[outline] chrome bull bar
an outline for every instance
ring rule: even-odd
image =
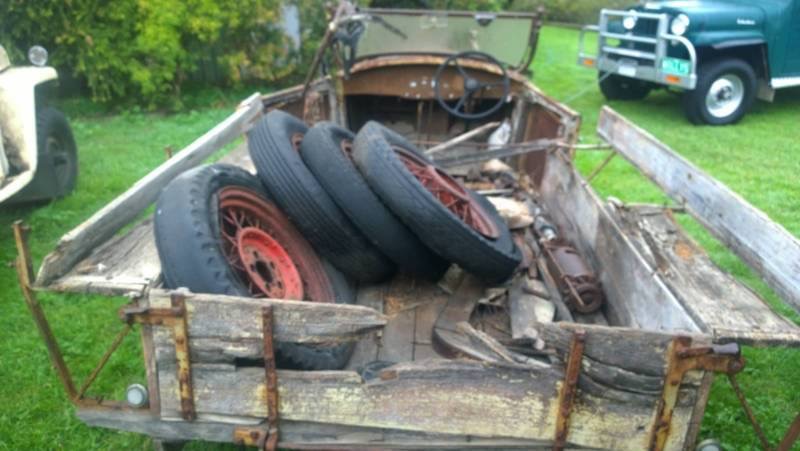
[[[603,72],[610,72],[628,77],[691,90],[695,88],[697,81],[697,55],[694,45],[685,37],[669,33],[669,24],[670,18],[667,14],[603,9],[600,14],[599,24],[583,26],[579,36],[578,65],[596,69]],[[634,35],[633,33],[620,33],[609,31],[608,27],[610,19],[623,20],[628,17],[632,17],[636,20],[653,20],[657,22],[656,30],[653,36]],[[682,45],[689,55],[689,73],[679,73],[670,69],[669,64],[677,60],[668,56],[669,45]],[[597,33],[598,37],[597,53],[593,56],[585,52],[585,36],[587,32]],[[645,44],[653,48],[653,52],[623,47],[626,42]],[[608,42],[613,39],[619,41],[620,45],[615,46]]]

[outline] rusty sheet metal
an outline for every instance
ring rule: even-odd
[[[571,309],[583,313],[591,313],[597,311],[604,303],[604,294],[594,273],[576,249],[561,239],[555,239],[542,242],[542,244],[549,268],[558,285],[564,299]]]
[[[667,352],[667,367],[662,394],[659,400],[653,425],[650,436],[648,449],[657,451],[664,450],[669,434],[673,412],[677,401],[681,383],[686,373],[693,370],[700,370],[724,373],[730,375],[738,373],[744,368],[745,362],[741,356],[739,347],[736,343],[691,348],[691,337],[679,336],[673,339]]]
[[[429,55],[400,55],[372,58],[358,62],[352,67],[349,79],[344,81],[344,91],[346,95],[371,95],[394,96],[410,99],[434,99],[432,81],[436,68],[445,61],[445,57]],[[499,81],[502,73],[495,65],[477,60],[459,59],[459,63],[462,67],[475,70],[471,75],[482,83],[493,83]],[[446,99],[458,99],[463,93],[463,85],[457,81],[461,78],[454,67],[443,71],[440,89],[442,97]],[[522,75],[509,71],[508,75],[511,82],[511,93],[516,94],[528,88],[528,80]],[[502,95],[502,87],[485,89],[484,98],[497,98]]]
[[[586,334],[584,330],[578,330],[573,334],[566,366],[564,380],[559,391],[558,415],[556,419],[556,429],[553,450],[560,451],[565,448],[567,438],[569,430],[569,419],[575,399],[578,379],[580,374],[581,366],[585,344]]]

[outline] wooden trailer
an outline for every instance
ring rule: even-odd
[[[504,157],[518,174],[516,192],[544,208],[563,235],[583,255],[601,282],[606,301],[599,313],[579,314],[563,309],[561,294],[528,224],[515,225],[514,235],[527,257],[518,275],[506,286],[490,287],[471,275],[453,268],[436,284],[400,275],[387,284],[360,286],[354,306],[212,295],[163,288],[150,215],[142,215],[169,181],[234,141],[269,109],[280,108],[313,122],[329,119],[354,129],[374,118],[423,144],[446,142],[468,130],[466,121],[454,120],[435,104],[430,75],[445,57],[398,54],[361,60],[351,68],[349,78],[320,78],[305,92],[302,86],[264,96],[256,94],[243,101],[232,115],[161,165],[60,240],[34,277],[22,225],[16,227],[20,255],[18,267],[22,289],[79,418],[88,425],[138,432],[165,443],[200,440],[300,449],[691,449],[696,440],[715,373],[734,375],[744,367],[737,345],[798,346],[800,329],[771,309],[756,293],[720,269],[680,227],[667,207],[603,202],[572,164],[580,117],[533,86],[524,75],[510,72],[511,92],[498,113],[470,127],[506,120],[511,124],[511,144],[498,150],[463,144],[443,151],[436,157],[450,165],[491,156]],[[602,109],[597,132],[619,154],[632,163],[748,263],[793,306],[800,306],[800,245],[795,238],[722,185],[610,109]],[[39,290],[131,296],[131,303],[120,311],[124,329],[85,384],[75,388],[35,296]],[[149,399],[143,407],[86,397],[86,389],[124,336],[133,326],[141,333]],[[357,342],[348,367],[339,371],[294,371],[274,369],[273,341],[305,343]],[[238,145],[222,159],[253,171],[245,145]],[[544,300],[559,308],[555,321],[536,317],[536,303]],[[502,75],[476,61],[464,63],[489,81]],[[498,321],[507,337],[489,333],[484,318]],[[486,314],[493,295],[506,300]],[[453,82],[448,87],[457,98],[459,87]]]

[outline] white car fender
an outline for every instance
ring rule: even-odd
[[[35,87],[40,84],[57,78],[57,73],[53,67],[10,67],[0,73],[0,129],[5,140],[4,153],[7,157],[11,151],[17,154],[16,160],[22,162],[22,168],[21,172],[8,179],[0,188],[0,202],[2,202],[26,186],[33,178],[37,168],[38,158],[36,122],[36,110]]]

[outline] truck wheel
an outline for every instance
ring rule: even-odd
[[[40,167],[48,164],[52,166],[52,197],[61,197],[70,193],[76,186],[78,174],[78,164],[77,147],[69,124],[65,116],[59,111],[51,107],[45,107],[37,112],[37,143],[40,161],[39,162]],[[50,171],[37,169],[37,174],[46,174]]]
[[[755,98],[756,84],[756,76],[754,71],[748,63],[738,59],[720,59],[703,65],[698,72],[698,81],[695,89],[684,92],[682,100],[683,106],[687,119],[694,124],[726,125],[737,122],[747,111],[751,106]]]
[[[651,85],[647,82],[614,74],[609,74],[605,72],[598,72],[598,81],[599,87],[605,98],[609,100],[640,100],[645,98],[651,90]]]

